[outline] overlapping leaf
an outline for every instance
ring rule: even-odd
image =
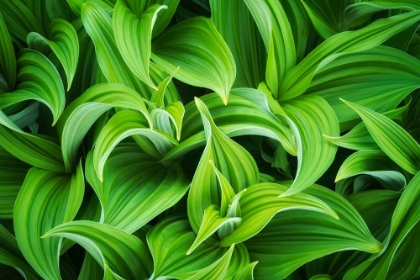
[[[104,279],[113,279],[107,277],[121,277],[125,279],[143,279],[148,278],[151,273],[152,261],[146,246],[140,239],[132,235],[108,225],[98,223],[91,221],[73,221],[56,226],[44,235],[45,240],[52,239],[58,239],[58,237],[64,237],[78,243],[85,248],[100,265],[109,273],[114,275],[105,275]]]
[[[28,45],[35,48],[39,45],[47,44],[52,50],[59,60],[65,71],[67,80],[67,90],[70,89],[76,71],[79,53],[79,44],[77,34],[73,26],[65,20],[59,19],[55,19],[51,21],[50,34],[49,39],[35,32],[29,33],[27,39]]]
[[[150,221],[159,214],[179,201],[187,191],[189,186],[189,182],[186,178],[181,168],[177,165],[165,169],[158,161],[140,150],[135,143],[129,144],[127,143],[116,147],[105,165],[104,172],[103,183],[99,182],[94,171],[92,159],[92,153],[89,154],[86,163],[86,176],[98,196],[101,203],[102,211],[102,222],[131,233],[137,230]]]
[[[15,204],[14,213],[14,228],[18,245],[25,258],[33,268],[41,277],[51,279],[61,279],[59,268],[59,259],[62,241],[57,236],[49,239],[41,239],[41,236],[54,227],[62,223],[71,221],[75,216],[82,202],[84,191],[84,178],[81,165],[80,163],[74,175],[64,175],[33,168],[29,170]]]
[[[178,67],[180,68],[175,75],[176,78],[186,83],[196,86],[209,88],[218,94],[225,104],[227,104],[230,90],[235,80],[236,72],[234,59],[228,47],[210,20],[202,17],[197,17],[186,20],[170,28],[152,43],[152,57],[153,61],[167,72],[172,73]]]
[[[386,154],[396,163],[401,167],[412,174],[415,174],[420,168],[420,146],[412,136],[397,124],[388,118],[367,108],[357,104],[345,101],[345,103],[359,114],[373,138],[378,145],[383,151]]]

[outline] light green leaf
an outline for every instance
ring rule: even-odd
[[[21,190],[17,198],[14,210],[14,228],[18,245],[23,254],[28,262],[37,273],[44,279],[61,279],[59,268],[59,259],[62,240],[56,237],[48,239],[41,239],[40,237],[52,228],[65,222],[71,221],[75,216],[83,200],[84,188],[84,178],[81,165],[80,163],[74,175],[65,175],[59,174],[49,171],[45,171],[34,168],[30,169],[26,177]]]
[[[241,146],[223,134],[215,124],[205,104],[200,99],[195,98],[196,105],[200,112],[205,131],[207,144],[199,163],[192,182],[188,198],[188,213],[190,222],[194,231],[198,232],[205,209],[212,204],[221,205],[221,198],[215,175],[209,163],[210,159],[228,181],[235,192],[239,192],[245,188],[258,182],[259,175],[257,166],[251,155]]]
[[[143,226],[165,210],[177,203],[184,196],[187,191],[189,186],[189,182],[178,164],[165,168],[155,159],[141,151],[135,143],[125,143],[116,147],[106,163],[104,169],[104,177],[102,183],[97,180],[92,161],[92,152],[88,155],[86,163],[86,178],[95,191],[101,203],[102,210],[101,221],[105,223],[130,233],[135,231]]]
[[[189,280],[210,279],[224,279],[226,273],[227,273],[229,266],[230,261],[234,250],[234,245],[232,245],[226,253],[218,260],[211,265],[201,270],[196,274],[188,279]]]
[[[129,1],[125,0],[118,0],[114,9],[112,22],[114,35],[117,46],[123,59],[132,72],[141,80],[146,84],[156,90],[157,89],[150,77],[149,73],[149,69],[151,50],[152,31],[159,11],[167,8],[167,6],[153,5],[147,8],[140,16],[136,15],[134,11],[131,11]],[[138,37],[141,33],[141,40],[133,39]]]
[[[420,208],[417,202],[420,197],[420,173],[418,172],[406,187],[399,200],[392,217],[389,235],[386,239],[384,249],[380,252],[371,256],[368,260],[346,272],[344,279],[370,278],[377,277],[380,279],[385,279],[387,275],[396,252],[400,247],[403,241],[414,227],[417,225],[420,218]]]
[[[87,89],[84,93],[67,107],[57,125],[58,130],[61,140],[63,158],[67,169],[71,170],[79,158],[77,153],[82,141],[93,124],[102,115],[111,108],[116,107],[130,109],[138,111],[143,114],[152,128],[152,120],[142,98],[137,92],[130,88],[120,84],[108,84],[98,84]]]
[[[10,35],[3,19],[3,17],[0,13],[0,39],[1,37],[0,44],[0,73],[4,75],[6,79],[7,83],[7,87],[10,92],[14,89],[16,80],[16,61],[15,54]]]
[[[172,123],[175,128],[175,135],[178,142],[181,138],[181,136],[182,124],[185,112],[185,109],[182,103],[182,102],[179,101],[177,102],[172,103],[166,107],[166,111],[169,113],[169,117],[172,122]]]
[[[263,93],[257,90],[248,88],[240,88],[231,91],[229,104],[225,106],[216,94],[207,94],[200,98],[206,105],[210,111],[214,121],[222,132],[230,137],[245,135],[259,135],[271,138],[281,143],[290,154],[296,155],[296,145],[292,131],[288,128],[275,116],[271,112],[267,103],[267,99]],[[205,135],[202,129],[202,123],[200,120],[199,113],[193,101],[185,106],[186,113],[183,122],[182,135],[184,139],[178,146],[165,155],[165,160],[180,156],[197,147],[202,146],[205,142]]]
[[[278,197],[287,191],[287,187],[274,183],[260,183],[247,188],[240,200],[242,222],[232,233],[224,238],[220,242],[220,246],[228,246],[243,242],[259,233],[270,221],[277,213],[284,211],[295,210],[300,209],[319,212],[326,214],[334,218],[338,218],[334,212],[327,204],[316,198],[306,194],[300,193],[285,197]]]
[[[156,64],[164,69],[167,73],[171,73],[178,67],[180,68],[175,75],[176,78],[188,84],[195,86],[209,88],[218,94],[222,100],[224,104],[227,104],[230,90],[234,82],[236,74],[236,69],[234,59],[228,47],[210,20],[203,17],[196,17],[181,22],[170,28],[154,41],[152,47],[152,59]]]
[[[187,255],[189,255],[202,243],[214,233],[219,229],[225,225],[230,224],[240,224],[241,218],[222,217],[219,210],[219,207],[213,204],[204,211],[203,219],[195,240],[188,251],[187,250]]]
[[[106,270],[111,269],[110,273],[115,273],[119,276],[125,279],[143,279],[148,278],[151,273],[152,264],[152,260],[145,244],[138,238],[132,235],[111,226],[90,221],[71,221],[57,226],[46,233],[43,237],[46,240],[61,237],[67,238],[79,244],[86,249],[99,264]]]
[[[20,250],[14,237],[4,226],[0,224],[0,264],[4,264],[8,266],[14,267],[25,279],[39,279],[39,277],[36,273],[28,264],[25,260]]]
[[[151,95],[151,89],[148,89],[135,75],[126,64],[117,46],[112,27],[112,21],[110,17],[102,7],[95,2],[83,3],[81,10],[81,17],[84,27],[94,43],[98,63],[102,71],[108,82],[113,83],[118,83],[123,84],[134,89],[148,99]]]
[[[157,87],[157,90],[154,91],[151,97],[150,101],[155,104],[156,107],[159,108],[164,108],[165,106],[164,101],[165,93],[167,93],[167,89],[175,74],[179,69],[179,67],[175,69],[175,70],[171,75],[167,77],[161,82],[159,84]]]
[[[292,30],[286,14],[281,4],[278,0],[265,0],[266,3],[270,10],[272,25],[272,29],[268,54],[266,70],[265,76],[267,85],[275,97],[278,97],[280,86],[285,76],[296,64],[296,50]]]
[[[9,118],[0,111],[0,145],[8,152],[20,160],[30,165],[47,170],[58,172],[62,172],[65,170],[61,153],[61,148],[54,142],[47,138],[42,138],[36,135],[24,132],[8,119]]]
[[[335,180],[336,182],[343,179],[361,174],[371,175],[380,182],[383,186],[396,191],[403,189],[406,184],[406,180],[403,174],[398,171],[398,166],[391,161],[389,159],[382,151],[358,151],[349,156],[342,164],[338,172]]]
[[[17,85],[14,92],[2,94],[0,100],[0,107],[1,109],[19,102],[32,99],[44,104],[51,110],[53,117],[53,125],[55,124],[63,111],[65,106],[65,91],[59,74],[55,67],[45,56],[38,52],[29,49],[21,52],[17,62],[18,72],[17,81]]]
[[[339,219],[334,219],[330,216],[312,211],[288,211],[275,216],[271,222],[257,235],[245,242],[250,254],[251,260],[259,261],[254,271],[255,279],[283,279],[303,264],[315,259],[338,251],[349,250],[358,250],[373,253],[381,251],[381,243],[374,239],[363,219],[350,203],[338,194],[322,186],[313,185],[305,190],[305,193],[323,201],[338,215]],[[293,182],[283,183],[289,185]]]
[[[66,0],[72,11],[79,17],[81,17],[83,8],[86,4],[93,3],[98,6],[100,7],[107,12],[113,11],[112,10],[113,7],[109,5],[109,1],[97,0]]]
[[[97,140],[93,156],[93,164],[97,175],[103,182],[103,172],[105,164],[110,154],[116,145],[125,138],[132,136],[144,137],[152,143],[151,146],[157,153],[157,158],[178,143],[175,139],[163,132],[149,128],[145,117],[139,113],[134,111],[119,111],[111,118],[102,130]],[[149,150],[149,146],[142,146],[140,142],[139,146],[147,153],[154,152]]]
[[[245,267],[235,276],[234,280],[254,280],[253,273],[254,269],[258,262],[259,261],[256,261],[249,264]]]
[[[47,44],[52,50],[57,57],[64,69],[67,80],[67,90],[69,90],[76,72],[79,55],[79,43],[77,34],[74,28],[71,24],[64,20],[56,18],[51,21],[50,32],[48,39],[37,33],[33,32],[29,33],[27,39],[28,44],[30,47],[35,46],[38,44]]]
[[[293,98],[305,92],[309,85],[316,70],[331,61],[342,53],[346,53],[351,52],[367,50],[379,45],[391,37],[414,24],[420,20],[420,11],[414,11],[384,19],[380,19],[369,25],[358,30],[343,32],[327,39],[302,60],[299,64],[287,73],[281,85],[280,89],[279,100],[281,101]]]
[[[289,101],[284,104],[283,108],[290,119],[289,124],[294,132],[298,150],[297,154],[298,160],[298,166],[295,180],[293,184],[287,192],[283,194],[285,196],[297,193],[316,182],[325,172],[329,168],[333,161],[338,147],[331,143],[324,138],[323,134],[339,136],[339,128],[338,121],[331,107],[322,98],[313,96],[314,97],[302,97]]]
[[[189,255],[185,255],[196,237],[192,230],[186,217],[177,215],[166,218],[153,227],[147,236],[148,244],[153,257],[154,265],[154,270],[151,279],[157,279],[166,277],[170,278],[185,279],[192,276],[204,267],[207,267],[223,256],[227,249],[205,243],[203,243],[193,252]]]
[[[375,141],[385,154],[401,167],[410,173],[415,174],[420,168],[420,146],[412,136],[400,126],[381,114],[373,111],[360,105],[342,100],[346,104],[358,113],[364,122],[367,128]]]

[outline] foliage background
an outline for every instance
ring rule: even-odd
[[[306,279],[415,279],[420,277],[419,221],[420,217],[420,99],[418,92],[420,81],[420,5],[417,0],[228,0],[1,0],[0,10],[0,279],[11,279]]]

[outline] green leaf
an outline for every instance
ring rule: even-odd
[[[285,76],[296,64],[296,50],[292,30],[286,14],[280,2],[276,0],[265,0],[266,3],[270,10],[272,24],[272,28],[269,48],[267,62],[265,78],[268,86],[275,97],[277,97],[279,92],[280,86]]]
[[[253,274],[254,269],[258,262],[259,261],[256,261],[249,264],[245,267],[235,276],[234,280],[252,280],[254,279]]]
[[[292,131],[284,125],[282,121],[272,114],[269,108],[266,96],[258,90],[247,88],[240,89],[235,89],[231,91],[229,104],[225,106],[216,94],[208,94],[200,98],[206,105],[210,111],[214,121],[222,132],[230,137],[245,135],[259,135],[271,138],[281,143],[290,154],[296,155],[296,147]],[[185,110],[186,111],[182,129],[183,141],[165,156],[165,160],[180,156],[193,149],[205,143],[205,134],[202,129],[202,123],[199,116],[200,112],[197,110],[194,101],[186,105]]]
[[[240,0],[225,1],[223,0],[210,0],[212,16],[211,18],[216,28],[221,35],[231,51],[237,66],[236,80],[233,87],[249,87],[256,88],[264,78],[266,54],[264,44],[258,30],[253,18],[246,5],[246,1]]]
[[[128,0],[118,0],[114,9],[112,23],[116,44],[122,57],[127,65],[134,74],[147,85],[157,90],[157,89],[150,77],[149,73],[149,69],[151,50],[152,31],[159,11],[167,8],[167,6],[153,5],[149,7],[138,17],[130,8]],[[141,40],[132,40],[141,34]]]
[[[187,250],[187,255],[189,255],[203,242],[219,229],[225,225],[230,224],[237,224],[241,222],[241,218],[222,217],[219,210],[219,207],[213,204],[204,211],[203,219],[195,240],[188,251]]]
[[[251,260],[259,260],[254,272],[255,278],[268,279],[283,279],[303,264],[315,259],[338,251],[349,250],[358,250],[375,253],[381,250],[381,244],[372,237],[363,219],[350,203],[338,194],[322,186],[314,185],[304,190],[305,193],[323,201],[336,213],[339,219],[334,219],[328,215],[311,211],[288,211],[275,216],[267,226],[257,235],[245,242],[250,254]],[[293,182],[283,183],[289,185]]]
[[[343,179],[361,174],[371,175],[383,185],[397,191],[403,189],[406,184],[406,180],[403,174],[398,171],[398,167],[392,162],[389,159],[382,151],[358,151],[348,157],[341,166],[338,172],[335,180],[336,182]]]
[[[329,168],[333,161],[338,147],[331,143],[324,138],[323,134],[339,135],[339,128],[338,121],[332,109],[322,98],[313,96],[314,97],[302,97],[289,101],[284,104],[283,108],[290,119],[289,123],[295,135],[298,149],[297,153],[298,161],[298,166],[295,180],[293,184],[287,192],[283,194],[285,196],[297,193],[316,182],[325,172]],[[319,162],[313,159],[319,160]]]
[[[61,143],[63,154],[63,158],[67,169],[71,170],[75,165],[78,159],[78,150],[85,136],[95,121],[108,110],[114,107],[130,109],[138,111],[143,114],[152,128],[152,120],[142,98],[137,92],[130,88],[120,84],[108,84],[98,84],[89,88],[78,98],[67,107],[59,121],[57,127],[61,139]]]
[[[93,164],[97,175],[103,182],[103,172],[105,164],[111,152],[118,143],[129,136],[136,136],[143,137],[151,142],[151,148],[154,148],[157,153],[157,158],[178,143],[175,139],[163,132],[149,128],[145,117],[139,113],[134,111],[120,111],[115,114],[108,122],[102,130],[97,140],[93,156]],[[151,153],[148,146],[143,146],[140,142],[139,146],[147,153]]]
[[[285,197],[278,197],[287,191],[287,187],[274,183],[260,183],[247,188],[240,200],[241,212],[242,221],[239,226],[229,235],[224,238],[220,241],[220,246],[228,246],[243,242],[259,233],[270,221],[278,212],[300,209],[319,212],[326,214],[334,218],[338,218],[334,212],[327,204],[316,198],[306,194],[300,193]]]
[[[420,146],[412,136],[400,126],[381,114],[373,111],[360,105],[342,100],[346,104],[358,113],[364,122],[367,128],[377,144],[383,151],[390,158],[402,168],[414,175],[420,168]]]
[[[71,24],[64,20],[56,18],[51,21],[50,32],[48,39],[37,33],[33,32],[28,34],[27,41],[29,46],[35,46],[38,44],[47,44],[52,50],[57,57],[64,69],[67,80],[67,90],[69,90],[76,72],[79,55],[79,43],[77,34],[74,28]]]
[[[125,63],[123,58],[117,46],[116,40],[112,28],[112,20],[105,10],[95,2],[83,3],[81,10],[81,17],[84,27],[94,43],[98,63],[102,71],[108,82],[113,83],[118,83],[123,84],[134,89],[148,99],[151,95],[151,91],[140,81]]]
[[[125,279],[143,279],[148,278],[151,273],[152,264],[152,260],[145,244],[138,238],[132,235],[111,226],[90,221],[71,221],[57,226],[46,233],[43,237],[46,240],[62,237],[67,238],[79,244],[86,249],[99,264],[105,269]]]
[[[330,0],[301,0],[311,20],[314,27],[321,36],[326,39],[338,33],[346,30],[347,26],[343,21],[344,11],[348,2],[351,1],[346,1],[338,0],[340,1]]]
[[[28,33],[32,32],[36,32],[42,35],[45,35],[42,27],[40,23],[33,14],[28,8],[22,1],[17,1],[8,0],[0,2],[0,12],[1,13],[12,38],[12,42],[13,41],[19,40],[25,43]]]
[[[193,276],[187,279],[189,280],[210,279],[224,279],[226,273],[227,273],[229,266],[230,261],[234,250],[234,245],[232,245],[226,253],[219,259],[211,265],[203,269]]]
[[[420,86],[420,80],[418,74],[418,70],[420,66],[420,61],[416,59],[404,52],[385,46],[380,46],[367,50],[356,52],[343,54],[337,57],[332,61],[317,70],[310,85],[305,94],[321,96],[331,105],[335,112],[340,123],[341,131],[351,129],[359,121],[356,112],[338,100],[341,98],[352,102],[356,102],[361,105],[382,113],[395,109],[403,100],[407,95]]]
[[[60,279],[59,262],[60,251],[62,242],[60,238],[41,239],[40,237],[52,228],[65,222],[71,221],[75,216],[83,200],[84,188],[84,178],[81,165],[80,163],[74,175],[65,175],[59,174],[49,171],[45,171],[34,168],[30,169],[26,177],[21,190],[17,198],[14,210],[14,228],[18,245],[26,259],[35,271],[44,279]]]
[[[13,123],[0,110],[0,145],[8,152],[20,160],[30,165],[47,170],[58,172],[62,172],[65,170],[61,153],[61,149],[57,144],[46,138],[42,138],[36,135],[24,132]]]
[[[37,279],[40,277],[36,273],[28,264],[25,260],[20,250],[14,237],[4,226],[0,224],[0,264],[4,264],[8,266],[14,267],[25,279]]]
[[[14,89],[16,80],[16,62],[15,53],[9,33],[2,16],[0,13],[0,39],[1,37],[0,44],[0,65],[1,73],[6,77],[7,85],[10,92]]]
[[[86,163],[86,178],[96,193],[101,203],[102,209],[101,221],[112,226],[130,233],[135,231],[143,226],[165,210],[176,204],[185,194],[189,187],[189,182],[178,164],[165,168],[155,159],[141,151],[134,142],[130,144],[126,143],[116,147],[105,165],[103,183],[99,182],[94,171],[92,159],[92,152],[88,155]]]
[[[420,20],[420,11],[414,11],[384,19],[380,19],[369,25],[358,30],[343,32],[327,39],[302,60],[299,64],[287,73],[281,85],[279,92],[279,100],[281,101],[293,98],[305,92],[309,85],[316,70],[343,53],[367,50],[379,45],[391,37],[414,24]]]
[[[195,232],[198,232],[205,209],[212,204],[221,205],[221,198],[215,175],[209,162],[211,159],[218,169],[229,182],[235,192],[239,192],[245,188],[258,182],[259,175],[257,166],[251,155],[241,146],[223,134],[215,124],[205,104],[200,99],[195,98],[196,105],[200,112],[205,131],[207,144],[196,170],[192,182],[188,198],[188,213],[191,224]]]
[[[346,272],[344,279],[368,278],[377,277],[381,279],[385,279],[396,252],[399,248],[404,240],[413,228],[417,225],[420,218],[420,208],[417,202],[420,196],[420,173],[418,172],[407,186],[400,198],[393,214],[391,222],[391,226],[389,234],[385,242],[383,250],[377,254],[372,255],[368,260]]]
[[[209,88],[218,94],[222,100],[224,104],[227,104],[230,90],[234,82],[236,74],[236,69],[234,59],[228,47],[210,20],[203,17],[196,17],[181,22],[170,28],[154,41],[152,47],[152,59],[156,64],[164,69],[167,73],[171,73],[178,67],[180,68],[174,76],[181,81],[194,86]]]
[[[0,168],[2,171],[0,174],[0,219],[13,219],[13,210],[16,198],[20,190],[25,177],[27,172],[30,167],[8,153],[2,148],[0,148]]]
[[[6,93],[2,94],[0,100],[0,107],[1,109],[22,101],[33,99],[44,104],[50,109],[53,116],[53,125],[55,124],[63,111],[65,106],[65,91],[59,74],[54,65],[45,56],[38,52],[29,49],[21,52],[17,62],[18,69],[17,84],[14,92]]]

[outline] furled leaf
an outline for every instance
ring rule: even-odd
[[[252,280],[254,279],[253,274],[254,269],[258,262],[259,261],[257,261],[249,264],[245,267],[235,276],[234,280]]]
[[[231,91],[229,104],[225,106],[223,104],[216,94],[208,94],[200,98],[206,105],[210,111],[214,121],[222,132],[230,137],[244,135],[258,135],[271,138],[281,143],[290,154],[296,155],[296,145],[292,131],[287,127],[276,117],[271,112],[267,103],[267,99],[263,93],[255,89],[243,88],[241,89],[235,89]],[[193,101],[185,106],[186,113],[183,122],[183,141],[166,155],[164,159],[169,159],[173,157],[177,157],[205,143],[205,135],[202,129],[202,123],[199,117],[200,112],[197,109]]]
[[[406,184],[406,178],[398,170],[398,166],[391,161],[389,159],[382,151],[358,151],[350,156],[345,160],[337,173],[335,181],[338,181],[353,176],[361,174],[371,175],[381,183],[386,186],[397,191],[403,189]]]
[[[316,182],[325,172],[329,168],[335,157],[337,147],[324,138],[323,134],[327,134],[339,135],[339,128],[338,121],[331,107],[321,97],[303,97],[289,101],[282,106],[290,119],[289,123],[294,133],[298,149],[297,158],[298,156],[298,167],[295,180],[293,184],[287,192],[283,194],[285,196],[297,193]]]
[[[87,179],[95,191],[101,203],[102,211],[102,222],[110,225],[130,233],[135,231],[143,226],[165,210],[172,206],[180,200],[188,190],[189,182],[186,178],[180,166],[176,165],[165,168],[155,159],[141,151],[134,142],[130,144],[126,143],[115,148],[105,165],[103,183],[97,181],[92,162],[92,152],[88,155],[86,163],[86,175]]]
[[[84,191],[84,178],[81,164],[80,163],[74,175],[65,175],[33,168],[29,170],[15,204],[14,213],[14,228],[18,245],[25,258],[36,272],[44,279],[60,279],[59,263],[59,259],[62,241],[59,237],[55,237],[48,239],[41,239],[40,237],[52,228],[65,222],[71,221],[75,216],[82,202]]]
[[[103,172],[106,161],[112,151],[117,144],[124,139],[131,136],[137,136],[144,137],[152,143],[152,148],[154,148],[157,153],[159,159],[159,154],[163,154],[178,143],[175,139],[163,132],[149,128],[146,118],[140,113],[133,111],[120,111],[113,116],[102,130],[97,140],[93,156],[93,164],[96,172],[101,181],[103,180]],[[138,145],[147,153],[151,153],[147,146]]]
[[[247,188],[240,200],[241,212],[241,216],[242,220],[240,224],[232,233],[221,240],[220,246],[228,246],[243,242],[259,233],[270,221],[277,213],[284,211],[290,211],[300,209],[319,212],[326,214],[334,218],[338,218],[336,214],[327,204],[316,198],[306,194],[300,193],[285,197],[278,197],[287,191],[287,187],[274,183],[260,183]]]
[[[118,0],[114,9],[112,23],[116,44],[122,57],[127,65],[136,76],[146,84],[155,89],[157,89],[149,75],[149,69],[151,50],[152,31],[159,11],[167,8],[167,6],[159,5],[153,5],[149,7],[139,16],[130,10],[129,1],[125,0]],[[141,34],[141,40],[136,40],[138,34]]]
[[[71,170],[77,161],[77,151],[81,144],[83,139],[95,121],[108,110],[114,107],[136,110],[143,114],[152,127],[152,121],[145,104],[141,97],[137,92],[130,88],[120,84],[108,84],[98,84],[88,89],[77,99],[68,106],[64,112],[57,126],[61,140],[61,144],[63,153],[63,157],[66,167]]]
[[[196,238],[190,249],[187,251],[187,255],[191,254],[197,247],[214,233],[223,226],[227,224],[237,224],[241,222],[241,218],[237,218],[223,217],[220,215],[219,209],[216,205],[212,204],[206,209],[204,213],[202,222]]]
[[[223,279],[228,270],[229,265],[232,254],[234,250],[234,245],[232,245],[226,253],[218,260],[211,265],[202,270],[200,270],[197,274],[187,279],[189,280],[210,279]]]
[[[153,257],[154,265],[154,271],[151,278],[156,279],[167,277],[185,279],[194,275],[201,269],[210,265],[218,259],[223,256],[227,249],[205,243],[203,243],[194,251],[190,255],[186,255],[187,251],[196,237],[192,230],[186,217],[178,215],[166,218],[153,227],[147,236],[148,244]]]
[[[19,102],[32,99],[44,104],[50,109],[53,116],[53,125],[55,124],[63,111],[65,106],[65,90],[58,72],[53,64],[45,56],[38,52],[33,50],[24,50],[19,57],[17,63],[18,70],[17,81],[17,85],[14,92],[6,93],[2,94],[0,100],[0,107],[1,109]]]
[[[189,19],[177,24],[170,28],[155,40],[152,45],[152,60],[159,66],[163,68],[166,72],[171,73],[178,67],[180,68],[175,75],[176,78],[186,83],[196,86],[209,88],[218,94],[225,104],[227,104],[230,90],[235,80],[236,72],[234,59],[228,47],[210,20],[203,17],[197,17]]]
[[[46,240],[61,237],[67,238],[79,244],[86,249],[99,264],[105,269],[111,269],[110,273],[115,273],[120,277],[127,279],[143,279],[148,278],[151,273],[152,264],[152,260],[145,244],[138,238],[132,235],[111,226],[90,221],[74,221],[62,224],[55,227],[42,236]]]
[[[385,154],[401,167],[410,173],[413,174],[420,170],[420,145],[408,132],[388,118],[379,113],[373,111],[360,105],[342,100],[346,104],[358,113],[364,122],[367,128],[375,141]]]
[[[123,84],[134,89],[145,97],[149,98],[151,96],[151,92],[135,75],[125,63],[123,58],[117,46],[116,40],[112,28],[112,21],[110,17],[102,7],[95,2],[83,3],[81,10],[81,19],[86,30],[95,45],[95,50],[98,63],[102,71],[108,82],[113,83],[118,83]]]
[[[57,57],[63,67],[66,74],[67,82],[67,90],[70,89],[77,67],[79,52],[79,43],[76,31],[72,25],[66,21],[61,19],[55,19],[51,21],[50,34],[48,38],[34,32],[29,33],[27,39],[29,46],[35,46],[38,44],[47,44],[52,50]]]
[[[200,99],[195,98],[196,105],[200,112],[205,131],[207,144],[199,163],[192,182],[188,198],[188,213],[191,224],[194,231],[198,232],[205,209],[212,204],[220,205],[221,199],[215,175],[209,162],[211,159],[218,169],[229,182],[235,192],[239,192],[243,189],[258,182],[258,169],[254,160],[250,154],[241,146],[223,134],[215,124],[205,104]]]

